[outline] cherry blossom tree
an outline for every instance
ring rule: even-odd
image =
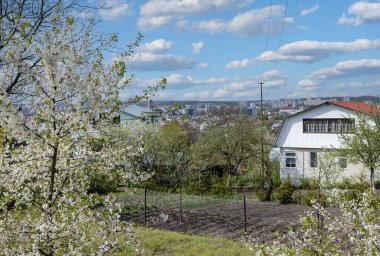
[[[44,0],[0,0],[0,68],[10,64],[4,56],[6,55],[10,48],[15,37],[22,37],[26,40],[31,40],[35,35],[44,33],[50,29],[50,25],[55,12],[58,9],[68,13],[89,11],[90,9],[84,1],[78,0],[52,0],[48,1]],[[23,94],[26,84],[23,78],[23,73],[17,71],[13,73],[13,78],[8,80],[8,83],[2,83],[2,89],[8,94],[17,99],[27,96]],[[35,69],[39,61],[39,57],[30,54],[30,51],[25,51],[20,54],[20,57],[34,64],[29,66]]]
[[[97,195],[88,195],[89,179],[95,171],[107,175],[114,171],[126,182],[137,182],[146,178],[144,174],[129,171],[125,166],[126,158],[140,153],[141,149],[136,147],[127,149],[114,148],[115,138],[108,137],[96,148],[92,142],[103,131],[113,124],[110,120],[117,115],[122,103],[119,98],[119,92],[130,82],[129,78],[125,79],[126,65],[123,61],[130,51],[112,63],[105,61],[103,55],[104,45],[111,45],[118,38],[112,37],[107,41],[97,42],[92,39],[92,26],[80,27],[74,19],[57,10],[51,20],[51,29],[42,34],[38,33],[32,36],[24,36],[27,26],[19,25],[20,33],[8,41],[7,52],[3,55],[7,64],[0,68],[0,122],[2,142],[0,158],[0,252],[5,255],[88,255],[112,253],[122,245],[134,243],[133,230],[130,224],[119,221],[119,208],[111,196],[99,199]],[[8,84],[13,81],[15,72],[23,74],[23,82],[28,88],[28,99],[23,103],[28,107],[21,110],[12,100],[6,90]],[[25,59],[25,55],[37,57],[38,63]],[[104,207],[93,209],[100,199]]]
[[[375,193],[372,191],[360,194],[359,199],[349,200],[343,200],[341,193],[337,190],[333,190],[329,197],[330,202],[338,208],[339,212],[331,212],[315,201],[313,206],[326,220],[326,224],[321,228],[318,217],[313,210],[307,211],[306,215],[300,218],[301,226],[294,231],[290,231],[272,242],[266,243],[262,243],[256,238],[248,237],[244,237],[243,241],[246,246],[252,250],[254,255],[297,255],[380,255],[380,231],[378,210],[379,204],[375,197]]]

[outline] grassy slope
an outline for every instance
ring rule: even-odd
[[[145,252],[143,255],[149,256],[153,255],[158,256],[162,255],[188,256],[192,255],[201,256],[229,256],[248,255],[252,255],[252,253],[240,243],[236,241],[233,241],[217,237],[206,237],[183,234],[181,233],[168,231],[139,228],[137,231],[137,235],[141,242],[141,248],[143,248]],[[140,255],[126,248],[123,252],[116,254],[119,255]]]

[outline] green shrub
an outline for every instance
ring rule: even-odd
[[[380,189],[380,180],[376,180],[378,181],[375,181],[375,187],[376,189]]]
[[[234,176],[233,178],[233,182],[232,182],[234,186],[236,186],[240,188],[247,187],[247,186],[250,181],[250,179],[249,178],[242,175],[238,175],[240,176]]]
[[[282,183],[282,181],[279,175],[274,175],[273,180],[273,186],[276,188],[280,187]]]
[[[215,185],[217,186],[212,186],[212,193],[213,195],[222,196],[229,195],[233,195],[232,189],[229,187],[224,186],[226,185]]]
[[[352,189],[354,185],[355,184],[357,183],[354,179],[353,177],[344,177],[341,181],[336,184],[336,187],[340,189]]]
[[[123,215],[130,215],[138,213],[144,211],[144,204],[138,204],[140,205],[135,205],[131,206],[129,205],[125,205],[123,208],[122,206],[121,213]],[[153,209],[156,207],[154,206],[147,206],[147,210]]]
[[[293,202],[293,198],[292,197],[294,190],[295,190],[290,178],[286,178],[276,192],[275,195],[275,199],[279,201],[282,204],[288,204]]]
[[[257,191],[255,194],[258,200],[262,202],[265,201],[265,193],[262,191]]]
[[[310,189],[315,190],[313,189],[318,189],[318,179],[314,178],[300,178],[300,183],[299,188],[302,189]]]
[[[197,183],[191,183],[193,184],[188,184],[183,187],[182,189],[183,193],[193,195],[204,195],[209,193],[209,188],[208,190],[207,186]]]
[[[118,180],[116,177],[112,177],[112,178],[107,175],[103,174],[95,174],[94,176],[90,178],[90,186],[88,190],[88,193],[94,193],[104,195],[102,194],[107,194],[111,192],[115,192],[118,186]]]
[[[296,191],[298,192],[294,193],[293,198],[295,203],[305,205],[312,206],[314,201],[318,201],[318,196],[319,198],[318,191],[319,190],[310,190],[306,191]],[[328,198],[326,194],[322,190],[320,196],[320,201],[321,205],[325,207],[328,206]]]
[[[310,179],[308,178],[301,177],[300,180],[299,188],[302,189],[310,189]]]
[[[357,183],[353,185],[353,189],[357,190],[361,193],[362,193],[370,189],[370,184],[365,182],[359,182],[361,183]]]

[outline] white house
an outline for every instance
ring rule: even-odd
[[[318,172],[317,167],[318,152],[325,150],[323,149],[341,148],[339,140],[339,133],[349,133],[354,126],[358,116],[356,111],[367,112],[372,112],[373,106],[364,103],[346,102],[326,102],[321,104],[287,117],[282,127],[276,143],[277,147],[280,148],[280,172],[281,178],[290,177],[294,184],[299,184],[300,178],[314,176]],[[354,165],[347,162],[346,156],[340,156],[337,160],[343,171],[341,177],[359,175],[363,173],[369,177],[369,171],[364,168],[361,164]],[[375,180],[380,178],[376,176]]]
[[[120,117],[119,115],[120,120],[119,120],[121,124],[132,122],[139,120],[149,124],[157,123],[159,122],[159,118],[157,113],[147,108],[142,107],[135,104],[133,104],[123,108],[120,112]]]

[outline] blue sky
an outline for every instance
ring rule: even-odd
[[[167,89],[158,93],[154,99],[170,100],[257,100],[259,96],[258,81],[264,81],[264,97],[268,99],[291,98],[298,97],[380,95],[380,1],[350,1],[234,0],[152,0],[145,1],[129,0],[103,0],[98,4],[108,7],[99,11],[95,14],[102,18],[101,29],[108,32],[117,32],[121,39],[121,44],[127,44],[140,32],[144,35],[144,39],[135,56],[127,60],[129,71],[135,75],[134,83],[123,95],[133,95],[146,86],[152,85],[162,77],[166,77],[168,81]]]

